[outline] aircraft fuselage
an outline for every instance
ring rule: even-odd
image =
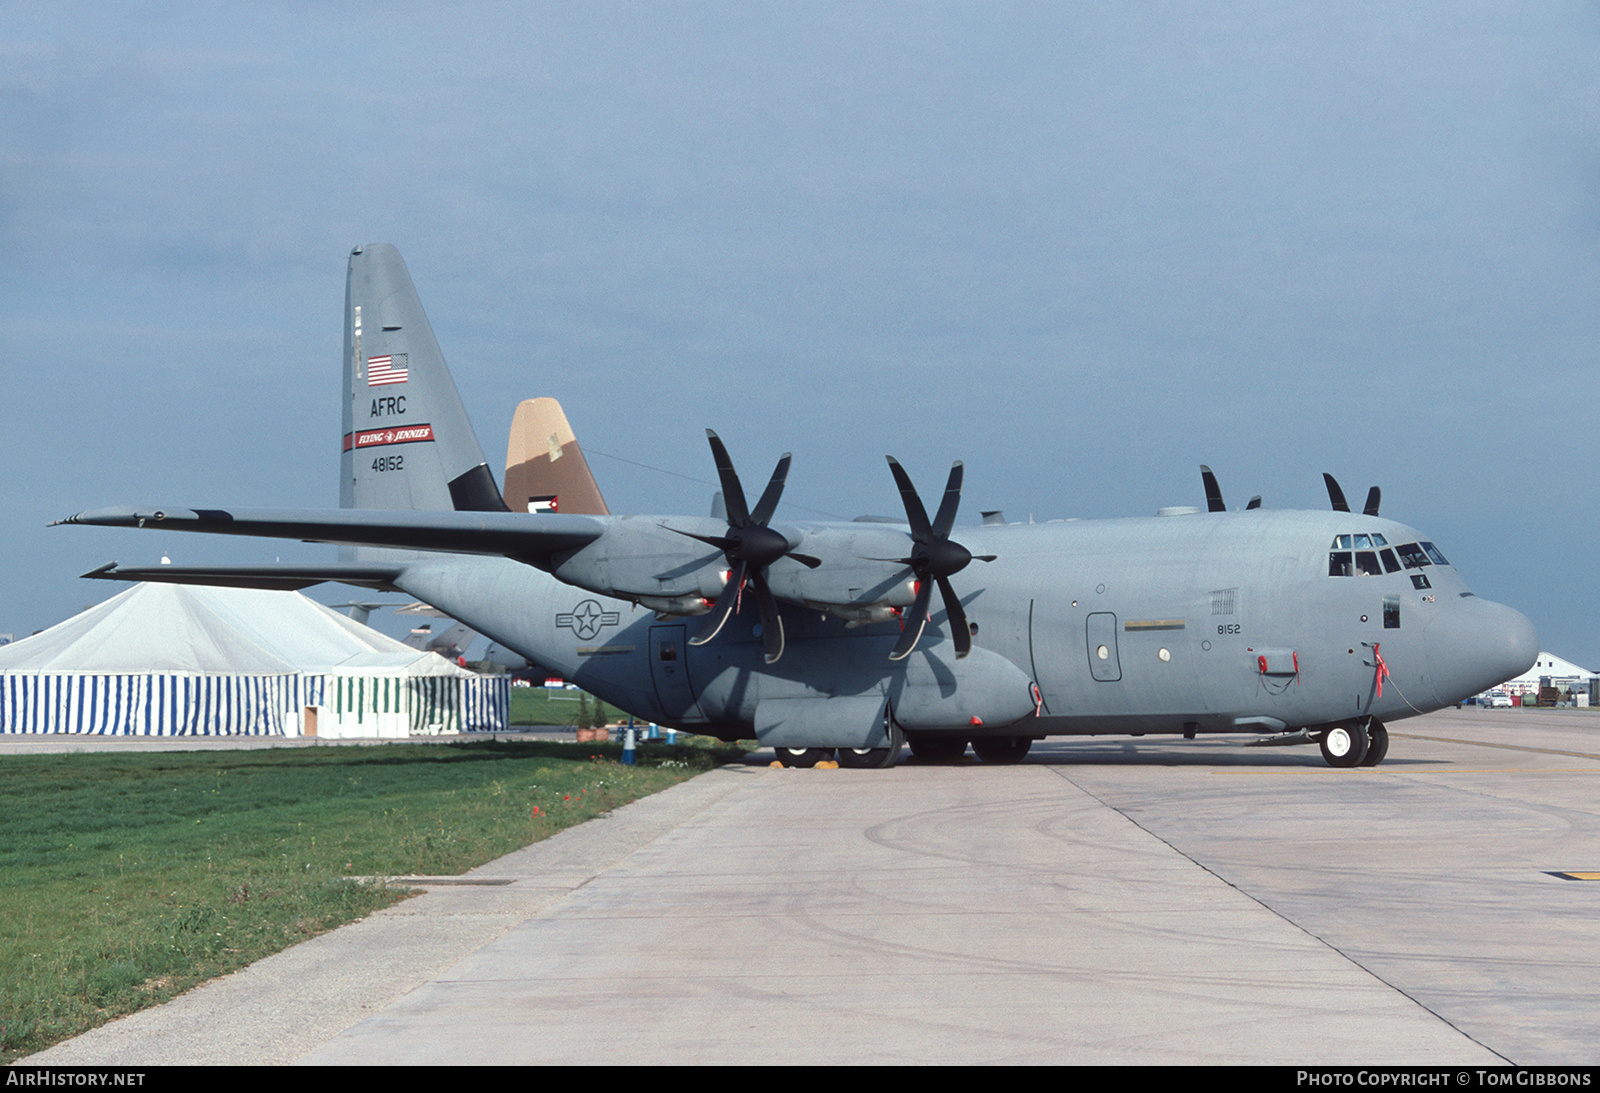
[[[1516,611],[1475,597],[1450,565],[1430,562],[1375,574],[1330,575],[1340,536],[1380,536],[1388,551],[1426,539],[1394,521],[1348,513],[1257,510],[1145,518],[979,526],[959,529],[955,539],[996,561],[968,569],[956,583],[974,631],[972,656],[958,660],[937,611],[918,649],[904,663],[887,660],[900,628],[892,622],[852,627],[830,614],[784,605],[788,650],[778,664],[764,663],[755,607],[746,603],[712,643],[691,647],[693,623],[566,585],[511,560],[457,558],[409,567],[399,583],[413,593],[639,718],[730,737],[773,736],[771,710],[816,708],[802,730],[817,745],[866,747],[881,742],[881,708],[909,730],[989,735],[1273,732],[1370,717],[1386,722],[1452,705],[1524,669],[1538,651],[1531,625]]]

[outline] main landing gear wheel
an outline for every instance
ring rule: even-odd
[[[831,757],[832,750],[821,748],[796,748],[776,747],[775,751],[779,761],[784,767],[801,768],[811,768]]]
[[[1331,726],[1323,732],[1320,742],[1322,755],[1329,765],[1338,768],[1352,768],[1360,765],[1367,753],[1369,745],[1367,732],[1359,723]]]
[[[1367,732],[1369,741],[1367,751],[1360,764],[1361,766],[1374,767],[1380,764],[1386,756],[1389,746],[1389,735],[1385,726],[1380,721],[1373,719],[1368,726]]]
[[[891,708],[885,705],[883,726],[888,742],[887,747],[864,749],[838,748],[838,764],[843,768],[866,769],[884,769],[892,767],[896,764],[905,742],[905,734],[893,720]]]
[[[913,756],[922,763],[935,764],[950,764],[958,762],[964,757],[968,742],[964,737],[917,733],[916,735],[908,734],[908,740]]]
[[[980,760],[987,764],[1009,765],[1019,763],[1025,758],[1031,747],[1032,737],[987,737],[975,738],[971,741],[973,749]]]
[[[837,756],[840,767],[856,769],[879,769],[892,767],[898,757],[898,749],[884,748],[862,749],[838,748]]]

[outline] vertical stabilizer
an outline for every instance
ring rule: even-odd
[[[540,398],[521,401],[515,412],[507,448],[505,484],[505,501],[515,511],[556,511],[573,514],[608,515],[608,510],[560,404],[554,398]]]
[[[360,509],[505,511],[505,507],[401,256],[391,244],[370,244],[355,248],[350,256],[345,313],[343,446],[340,464],[340,506]]]

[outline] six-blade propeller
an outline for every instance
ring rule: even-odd
[[[742,486],[725,446],[714,431],[706,430],[722,486],[728,522],[728,534],[716,538],[685,532],[680,533],[721,549],[732,568],[729,579],[690,644],[701,645],[713,640],[737,608],[747,582],[753,591],[761,618],[765,662],[774,664],[782,655],[785,645],[782,617],[776,600],[766,583],[765,567],[786,555],[813,569],[821,564],[819,559],[793,551],[786,536],[767,527],[781,497],[791,461],[791,453],[784,453],[754,510],[748,510]]]
[[[893,560],[911,568],[918,581],[913,605],[902,617],[902,635],[889,656],[892,661],[902,660],[913,651],[928,621],[932,587],[937,584],[945,607],[957,658],[965,657],[971,650],[971,633],[963,607],[948,578],[966,567],[975,557],[963,546],[948,539],[959,504],[964,471],[960,460],[953,464],[939,511],[931,525],[918,493],[901,465],[891,456],[887,460],[900,492],[914,544],[909,556]],[[995,555],[981,555],[978,560],[994,561]]]

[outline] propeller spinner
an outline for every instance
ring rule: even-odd
[[[957,657],[964,657],[971,651],[971,633],[963,607],[948,578],[966,567],[973,559],[993,562],[995,555],[974,556],[963,546],[948,539],[959,503],[964,471],[960,460],[953,464],[939,511],[931,525],[919,496],[904,469],[893,457],[886,457],[899,489],[910,527],[913,544],[910,556],[894,560],[911,568],[919,583],[913,605],[902,620],[904,631],[890,655],[890,661],[901,661],[913,651],[928,621],[932,587],[937,583],[948,617]]]

